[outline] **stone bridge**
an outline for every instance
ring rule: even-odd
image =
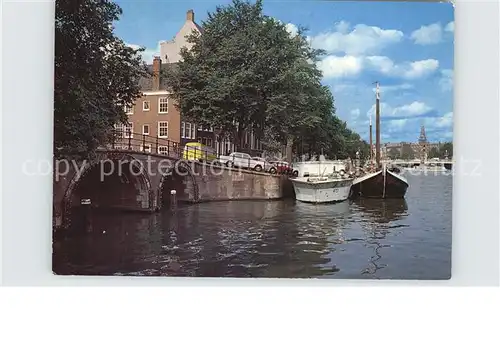
[[[54,169],[53,216],[54,228],[65,227],[71,223],[71,214],[80,207],[82,199],[90,199],[92,208],[109,209],[128,211],[158,211],[169,205],[171,190],[176,190],[178,202],[196,203],[206,201],[255,199],[279,199],[292,193],[293,187],[285,176],[247,170],[229,168],[213,163],[184,160],[171,156],[131,150],[98,150],[97,158],[91,162],[82,162],[55,160]]]

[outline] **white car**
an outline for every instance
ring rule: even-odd
[[[224,165],[228,167],[232,167],[245,168],[257,171],[262,171],[265,167],[265,161],[256,160],[252,158],[249,154],[237,152],[234,152],[227,156],[219,156],[219,162]]]

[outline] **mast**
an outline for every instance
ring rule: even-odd
[[[374,163],[373,162],[373,148],[372,131],[372,115],[370,114],[369,132],[369,136],[370,152],[370,164]]]
[[[380,166],[380,89],[379,82],[375,82],[376,84],[376,163],[378,169]]]

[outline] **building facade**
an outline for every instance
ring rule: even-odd
[[[139,83],[143,94],[132,107],[126,107],[125,111],[129,118],[129,126],[116,126],[117,131],[123,131],[123,136],[127,138],[129,129],[133,134],[129,137],[136,138],[145,135],[150,139],[156,137],[178,143],[182,146],[189,142],[198,142],[215,149],[218,154],[228,154],[237,150],[250,153],[254,156],[259,155],[262,151],[262,146],[259,140],[252,131],[246,132],[244,134],[241,148],[237,148],[235,144],[228,139],[218,140],[215,130],[210,126],[200,125],[183,119],[172,98],[165,83],[161,78],[161,70],[167,65],[175,64],[181,60],[180,52],[183,47],[190,49],[193,45],[187,42],[187,37],[194,31],[202,34],[203,30],[195,21],[194,10],[188,10],[184,24],[172,40],[160,42],[160,56],[154,58],[153,63],[147,67],[152,74],[152,78],[141,78]],[[144,147],[146,151],[150,151],[153,146],[150,142]]]

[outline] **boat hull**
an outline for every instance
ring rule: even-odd
[[[405,179],[387,170],[370,174],[359,179],[355,180],[351,188],[351,192],[350,197],[353,198],[359,197],[370,198],[403,198],[406,194],[408,188],[408,184]]]
[[[295,196],[298,201],[309,203],[332,203],[345,201],[349,198],[350,190],[354,179],[317,181],[307,181],[307,179],[300,178],[298,179],[292,179],[295,192]]]

